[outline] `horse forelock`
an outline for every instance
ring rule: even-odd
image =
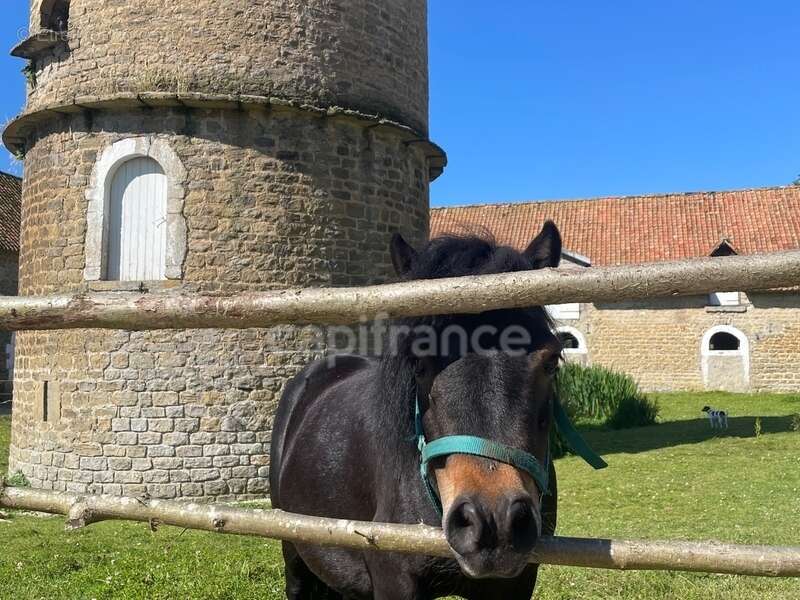
[[[474,315],[457,314],[425,316],[399,319],[390,324],[408,332],[387,341],[381,358],[383,378],[392,397],[391,402],[394,409],[387,412],[388,417],[404,425],[403,430],[406,434],[413,421],[413,410],[416,386],[414,373],[416,358],[412,350],[415,338],[415,332],[422,328],[439,334],[449,327],[467,324],[473,330],[477,324],[502,325],[516,324],[524,327],[530,334],[534,343],[543,343],[554,336],[554,323],[542,306],[529,308],[496,310]],[[501,245],[486,231],[478,235],[447,234],[430,240],[418,254],[407,276],[408,280],[443,278],[525,271],[533,268],[531,261],[515,249]]]

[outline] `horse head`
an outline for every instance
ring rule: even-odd
[[[494,310],[475,315],[452,315],[404,321],[405,333],[397,348],[413,370],[413,388],[424,477],[433,501],[441,512],[443,530],[464,574],[474,578],[515,577],[525,568],[529,554],[542,530],[542,496],[546,494],[550,459],[549,442],[555,399],[554,382],[561,355],[561,346],[544,309],[537,307],[526,309]],[[398,235],[392,241],[392,261],[400,277],[409,280],[508,272],[558,266],[561,253],[561,237],[555,225],[549,221],[523,253],[480,237],[449,236],[432,240],[417,252]],[[440,451],[426,452],[435,446]]]

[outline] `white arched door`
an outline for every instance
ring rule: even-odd
[[[704,334],[701,343],[701,365],[705,389],[735,392],[745,392],[750,391],[750,346],[748,338],[743,332],[732,326],[721,325],[713,327]]]
[[[140,157],[125,162],[119,167],[112,180],[109,199],[108,266],[107,276],[108,280],[135,281],[161,280],[166,278],[167,212],[167,179],[161,166],[152,158]]]

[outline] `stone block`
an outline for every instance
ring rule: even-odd
[[[218,469],[214,468],[204,468],[200,469],[192,469],[190,472],[190,476],[193,482],[204,482],[217,479],[220,477],[220,473]]]

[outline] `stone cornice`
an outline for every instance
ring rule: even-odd
[[[349,120],[370,128],[382,127],[399,132],[405,144],[420,144],[424,146],[430,166],[430,181],[436,179],[443,171],[447,164],[447,156],[443,149],[411,127],[379,116],[341,107],[321,107],[275,97],[248,95],[232,95],[191,92],[184,93],[164,92],[121,92],[116,94],[74,97],[71,102],[61,102],[44,105],[32,111],[23,113],[6,126],[2,135],[4,145],[15,155],[24,154],[28,137],[39,124],[49,121],[55,116],[74,114],[96,111],[109,111],[139,108],[172,108],[242,110],[269,110],[302,113],[315,118],[332,118]]]

